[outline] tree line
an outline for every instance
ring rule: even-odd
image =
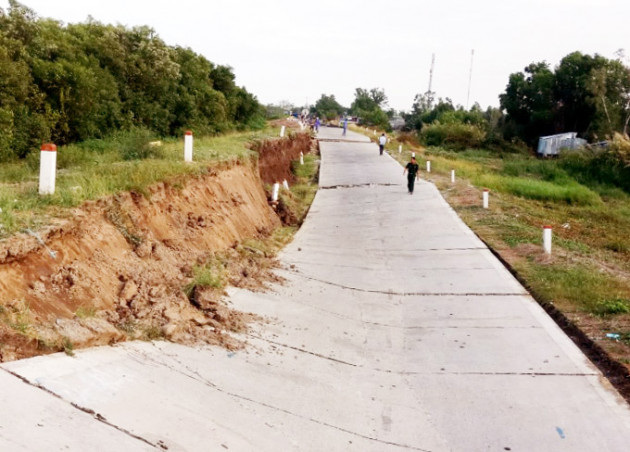
[[[187,128],[202,134],[213,134],[237,128],[261,126],[264,119],[262,108],[254,95],[235,84],[235,75],[230,67],[215,64],[188,48],[166,45],[151,28],[145,26],[129,28],[119,25],[105,25],[90,19],[83,23],[65,25],[56,20],[39,18],[34,11],[14,0],[10,0],[7,12],[0,7],[0,161],[24,157],[47,141],[63,144],[94,138],[102,138],[116,131],[137,128],[149,130],[161,136],[179,135]]]
[[[405,120],[404,130],[417,132],[426,145],[444,145],[451,148],[511,146],[518,144],[534,148],[540,136],[566,132],[577,132],[579,136],[592,142],[610,139],[617,133],[628,135],[630,119],[630,69],[624,64],[625,56],[620,50],[615,60],[598,55],[593,56],[575,52],[564,57],[555,69],[545,62],[530,63],[523,71],[511,74],[504,92],[499,96],[500,108],[490,107],[483,111],[477,103],[469,109],[454,105],[449,98],[434,99],[434,93],[421,93],[416,96],[409,112],[397,112],[387,108],[387,97],[382,89],[356,89],[354,101],[349,108],[342,107],[332,95],[323,95],[312,108],[313,114],[329,119],[344,114],[356,115],[366,124],[389,129],[392,116],[402,116]]]

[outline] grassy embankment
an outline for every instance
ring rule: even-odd
[[[159,146],[146,146],[150,139],[144,132],[122,134],[107,140],[95,140],[58,148],[58,173],[55,195],[42,197],[38,193],[38,152],[26,161],[0,165],[0,239],[8,237],[16,232],[38,228],[60,217],[71,215],[71,208],[85,202],[120,192],[133,190],[148,195],[147,187],[161,181],[177,181],[180,177],[201,175],[222,162],[251,158],[255,153],[248,146],[254,141],[279,137],[279,127],[270,127],[262,131],[233,133],[217,137],[194,137],[194,163],[183,163],[183,139],[164,139]],[[194,287],[214,288],[220,292],[228,284],[232,283],[232,268],[241,264],[245,260],[263,270],[272,268],[274,255],[291,240],[305,216],[317,190],[318,156],[305,154],[303,166],[297,161],[292,162],[296,181],[287,193],[283,188],[280,192],[280,200],[292,214],[295,223],[276,228],[269,237],[262,239],[248,239],[233,250],[218,253],[206,262],[193,268],[193,280],[183,289],[189,294]]]
[[[176,179],[184,175],[201,175],[217,163],[238,159],[246,159],[255,154],[246,146],[253,141],[278,137],[279,128],[275,127],[255,132],[239,132],[216,137],[194,137],[194,163],[183,162],[183,139],[163,139],[160,145],[151,146],[147,144],[152,138],[141,131],[126,133],[104,140],[92,140],[58,148],[57,159],[57,178],[55,195],[41,197],[38,193],[39,163],[39,152],[32,153],[25,161],[0,164],[0,240],[26,228],[35,229],[46,224],[54,217],[70,216],[70,207],[75,207],[88,200],[93,200],[119,192],[132,190],[146,194],[146,188],[160,181]]]
[[[437,148],[423,148],[416,143],[400,142],[394,139],[386,146],[391,155],[402,163],[408,162],[411,152],[416,152],[421,170],[421,177],[434,182],[457,213],[485,242],[507,262],[540,302],[555,307],[614,358],[630,368],[630,195],[609,182],[600,179],[574,159],[540,160],[531,155],[472,150],[453,152]],[[542,251],[542,227],[550,224],[553,229],[553,248],[550,257]],[[482,209],[482,188],[490,189],[490,209]],[[456,171],[456,181],[453,185],[450,180],[451,169]],[[426,160],[431,160],[431,174],[426,173]],[[399,143],[403,145],[403,152],[398,154]]]

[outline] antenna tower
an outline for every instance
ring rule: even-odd
[[[431,62],[430,73],[429,82],[427,94],[428,102],[428,106],[429,110],[431,109],[433,100],[432,85],[433,76],[435,60],[435,55],[433,52],[432,56],[432,60]]]
[[[469,75],[468,90],[467,97],[466,108],[468,111],[470,95],[471,87],[472,75],[473,67],[474,49],[472,49],[471,54],[470,68]]]

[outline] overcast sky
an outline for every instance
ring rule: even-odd
[[[438,97],[450,97],[456,104],[467,105],[472,49],[474,53],[469,105],[479,101],[482,107],[499,105],[498,95],[504,91],[509,75],[536,61],[547,61],[554,68],[566,54],[574,51],[614,58],[617,50],[623,47],[630,55],[630,0],[344,0],[299,1],[295,0],[21,0],[42,17],[51,17],[66,23],[84,22],[89,15],[103,23],[151,26],[167,44],[189,47],[215,63],[233,66],[237,83],[256,95],[264,104],[286,100],[296,105],[315,102],[322,94],[333,94],[342,105],[350,106],[356,88],[383,88],[389,99],[389,105],[397,110],[410,110],[415,94],[427,92],[432,54],[436,54],[432,89]],[[7,9],[8,0],[0,0],[0,8]]]

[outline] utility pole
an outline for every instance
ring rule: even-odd
[[[471,87],[472,75],[473,67],[474,49],[472,49],[471,54],[470,68],[469,75],[468,89],[466,107],[467,111],[469,107],[469,103]]]
[[[435,59],[435,55],[433,52],[430,70],[429,84],[427,94],[428,108],[430,111],[432,107],[433,97],[432,88],[432,84],[434,68]]]

